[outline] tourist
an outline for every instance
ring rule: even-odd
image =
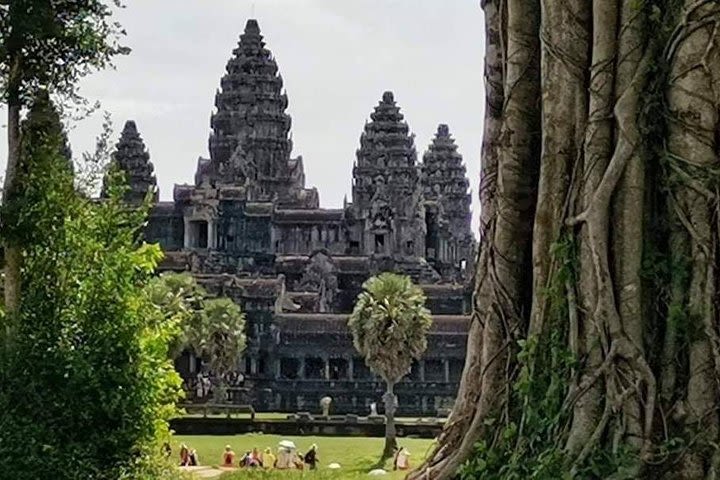
[[[305,455],[304,459],[304,463],[308,465],[310,470],[315,470],[316,466],[319,461],[317,454],[317,445],[313,444],[310,449]]]
[[[231,467],[234,465],[235,455],[229,444],[225,446],[225,451],[223,455],[223,466],[227,467]]]
[[[240,462],[240,466],[247,468],[253,468],[261,466],[259,460],[255,455],[256,449],[252,451],[247,451],[243,456]]]
[[[201,373],[197,373],[196,386],[196,395],[197,399],[202,399],[204,396],[204,389],[203,391],[204,386],[203,377]]]
[[[258,449],[257,448],[253,448],[251,455],[256,467],[257,466],[262,467],[263,465],[263,459],[262,455]]]
[[[183,443],[180,448],[180,453],[179,451],[180,459],[180,466],[189,466],[190,464],[189,450],[187,446]]]
[[[397,450],[394,460],[393,465],[394,470],[408,470],[410,467],[409,461],[410,453],[405,447],[402,447]]]
[[[262,459],[263,467],[266,469],[271,469],[275,468],[277,460],[276,456],[272,452],[271,448],[267,447],[264,452]]]
[[[192,466],[198,466],[199,464],[199,459],[196,449],[191,449],[189,455],[189,465]]]
[[[304,457],[302,453],[298,452],[296,456],[294,461],[294,465],[296,469],[303,470],[304,468]]]

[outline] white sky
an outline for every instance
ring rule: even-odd
[[[293,120],[294,156],[303,155],[308,185],[318,187],[322,207],[341,207],[344,194],[350,196],[351,170],[363,125],[385,90],[392,90],[415,136],[419,160],[430,142],[439,123],[447,123],[465,159],[472,188],[474,227],[477,231],[478,203],[477,196],[484,101],[483,79],[483,16],[477,0],[127,0],[127,7],[117,17],[129,34],[124,43],[132,48],[130,56],[117,60],[117,70],[97,73],[82,81],[82,94],[111,113],[117,135],[126,119],[135,119],[150,152],[159,183],[161,199],[171,200],[173,183],[193,183],[197,157],[208,155],[209,123],[215,92],[247,19],[257,17],[267,45],[276,58],[289,98],[289,112]],[[71,128],[70,137],[74,154],[92,150],[101,122],[101,112]],[[5,113],[3,109],[0,167],[4,171],[6,160]]]

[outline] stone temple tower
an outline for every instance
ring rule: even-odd
[[[360,147],[357,151],[357,160],[353,172],[354,181],[352,190],[353,208],[358,224],[357,240],[362,254],[380,257],[387,256],[404,257],[408,259],[419,258],[424,255],[425,225],[420,166],[416,162],[417,156],[414,144],[414,135],[409,134],[409,128],[394,99],[393,92],[384,92],[381,100],[370,116],[372,121],[367,123],[360,139]]]
[[[217,187],[226,186],[245,186],[249,197],[256,200],[269,200],[278,199],[280,203],[291,203],[301,196],[308,196],[308,191],[303,192],[305,179],[301,157],[291,159],[292,142],[289,136],[292,120],[285,111],[289,101],[283,89],[283,79],[278,73],[278,66],[270,51],[266,48],[257,20],[249,19],[239,43],[227,65],[225,74],[221,80],[221,89],[216,93],[215,104],[216,110],[211,119],[212,133],[209,140],[210,160],[201,159],[196,176],[196,185]]]
[[[471,196],[468,192],[469,186],[465,165],[447,125],[440,124],[434,139],[423,156],[422,176],[426,213],[426,258],[444,277],[457,270],[461,262],[472,262],[475,242],[471,230]]]
[[[132,205],[140,205],[144,200],[146,195],[150,192],[154,203],[158,201],[157,181],[154,172],[154,166],[150,160],[150,156],[138,131],[135,121],[130,120],[125,123],[113,157],[113,162],[116,162],[120,169],[124,171],[130,188],[125,195],[125,201]]]

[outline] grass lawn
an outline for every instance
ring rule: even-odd
[[[247,434],[234,436],[175,436],[173,440],[173,456],[177,456],[180,444],[185,443],[188,447],[197,449],[201,465],[217,466],[220,462],[225,445],[230,445],[238,458],[245,452],[255,447],[262,451],[267,447],[271,447],[275,453],[278,442],[283,439],[293,441],[300,452],[304,452],[314,443],[318,445],[319,469],[315,471],[289,471],[261,472],[253,470],[239,470],[235,473],[223,475],[222,480],[230,480],[243,478],[272,479],[299,478],[318,479],[345,479],[368,478],[367,472],[373,468],[383,449],[384,438],[292,436],[284,437],[276,435]],[[434,441],[426,439],[410,439],[400,438],[399,445],[407,448],[411,453],[411,465],[414,466],[423,460]],[[391,474],[381,477],[388,479],[403,479],[406,472],[392,472],[392,462],[388,461],[386,468]],[[328,470],[327,465],[335,462],[342,466],[341,470]]]

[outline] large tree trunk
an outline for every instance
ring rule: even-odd
[[[481,186],[481,247],[478,259],[473,322],[469,331],[468,354],[455,408],[427,461],[409,479],[448,479],[463,471],[478,478],[577,478],[716,479],[720,473],[720,318],[717,310],[720,224],[720,6],[715,0],[655,0],[641,3],[621,0],[486,0],[486,107]]]

